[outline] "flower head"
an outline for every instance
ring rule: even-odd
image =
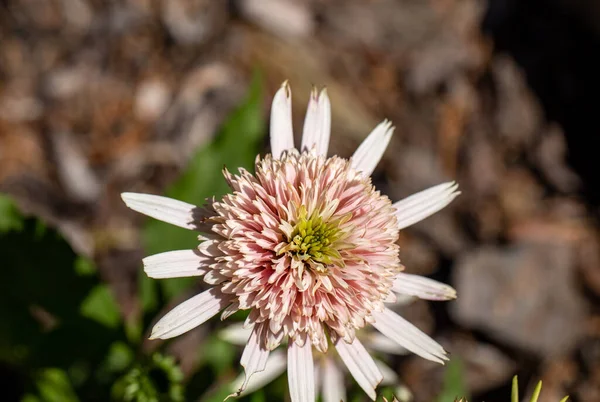
[[[394,130],[387,121],[378,125],[349,160],[335,156],[327,159],[331,116],[329,100],[326,91],[312,93],[304,126],[301,151],[294,150],[291,115],[291,91],[285,82],[274,98],[271,117],[271,154],[256,160],[254,175],[241,168],[237,174],[224,169],[224,177],[233,191],[221,199],[209,202],[202,208],[179,201],[151,195],[124,193],[122,198],[130,208],[170,223],[202,232],[198,249],[168,252],[144,258],[145,273],[154,278],[201,276],[211,288],[179,305],[160,320],[153,329],[151,338],[171,338],[196,327],[221,311],[223,319],[239,310],[250,311],[245,325],[252,330],[240,361],[247,374],[240,393],[252,375],[265,369],[270,352],[287,341],[287,361],[292,401],[314,401],[313,346],[318,352],[326,353],[330,341],[359,384],[374,399],[375,388],[383,376],[356,336],[356,331],[369,323],[394,342],[423,357],[440,363],[446,359],[444,348],[386,307],[383,303],[395,301],[395,293],[440,300],[456,297],[453,289],[428,279],[402,273],[397,243],[399,230],[425,218],[450,203],[458,194],[455,183],[442,184],[393,204],[374,188],[369,177],[385,150]]]

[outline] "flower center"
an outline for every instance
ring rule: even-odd
[[[314,271],[321,274],[328,274],[328,265],[333,265],[344,266],[344,262],[338,250],[339,241],[342,237],[343,232],[339,229],[339,222],[326,222],[320,215],[307,216],[307,212],[305,206],[300,206],[298,213],[298,219],[290,235],[288,235],[288,244],[276,253],[279,255],[287,252],[293,258],[306,264]]]

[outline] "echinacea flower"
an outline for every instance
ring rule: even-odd
[[[317,353],[313,356],[315,368],[314,372],[315,384],[315,391],[321,395],[324,402],[334,402],[345,401],[347,396],[343,370],[344,362],[332,353]],[[255,374],[249,380],[246,387],[241,395],[246,395],[256,391],[274,380],[286,371],[287,361],[285,354],[280,351],[276,351],[270,354],[265,370]],[[358,338],[367,351],[373,351],[386,354],[405,355],[408,351],[395,342],[378,332],[367,327],[356,334]],[[406,387],[400,383],[398,376],[394,371],[381,360],[374,358],[374,362],[381,375],[380,386],[392,386],[396,395],[401,396],[402,401],[412,400],[412,395]],[[218,333],[220,338],[235,345],[245,346],[253,329],[244,327],[241,323],[234,323]],[[231,383],[231,388],[234,392],[239,390],[245,381],[245,375],[240,375]],[[375,391],[368,383],[364,384],[365,378],[359,379],[359,383],[364,386],[365,391],[373,400],[376,396]],[[414,298],[401,295],[395,305],[402,305],[410,303]]]
[[[167,339],[191,330],[222,311],[222,320],[241,309],[250,311],[244,325],[253,328],[240,358],[246,377],[237,394],[243,392],[251,376],[266,369],[271,352],[283,343],[287,343],[287,365],[290,394],[293,402],[315,401],[313,347],[319,354],[327,354],[329,345],[333,345],[342,361],[362,388],[374,399],[375,389],[384,376],[356,335],[356,331],[370,324],[390,340],[424,358],[441,363],[447,359],[445,350],[435,341],[383,304],[396,301],[396,293],[439,300],[455,297],[454,289],[429,279],[403,273],[399,258],[398,232],[445,207],[459,194],[455,183],[440,184],[393,204],[372,185],[370,177],[391,139],[393,128],[387,120],[378,125],[349,160],[335,156],[327,159],[331,120],[330,102],[325,90],[312,92],[305,119],[300,152],[294,148],[291,112],[291,90],[285,82],[273,99],[270,130],[272,153],[256,160],[254,174],[242,169],[236,174],[224,169],[224,177],[233,191],[219,200],[210,200],[202,208],[181,201],[147,194],[123,193],[122,198],[130,208],[160,220],[202,233],[198,249],[171,251],[144,258],[145,273],[154,278],[202,276],[209,289],[180,304],[158,321],[152,330],[151,338]]]

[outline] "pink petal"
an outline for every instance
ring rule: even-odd
[[[194,221],[193,211],[198,207],[194,205],[166,197],[147,194],[133,193],[122,193],[121,197],[128,207],[136,211],[164,222],[188,229],[193,230],[197,230],[197,225]]]
[[[461,193],[457,191],[458,185],[454,182],[448,182],[432,187],[428,189],[412,195],[392,205],[397,209],[396,216],[398,220],[398,226],[399,230],[403,229],[428,217],[445,207],[455,198]]]
[[[381,159],[388,145],[394,130],[389,121],[385,120],[376,127],[359,146],[351,158],[351,165],[355,170],[360,171],[366,176],[370,176]]]
[[[436,342],[420,330],[397,314],[388,309],[384,309],[383,313],[375,311],[371,314],[375,320],[372,325],[383,334],[396,342],[410,351],[426,359],[444,364],[444,360],[448,360],[445,350]]]
[[[166,339],[174,337],[184,333],[200,325],[215,315],[230,302],[231,297],[222,295],[215,287],[193,297],[178,305],[158,321],[153,328],[150,339]]]
[[[288,381],[291,399],[292,402],[314,402],[315,398],[314,383],[314,367],[312,353],[312,346],[310,342],[305,342],[303,346],[299,346],[295,341],[290,341],[288,348]]]
[[[394,281],[392,289],[395,292],[402,294],[418,297],[423,299],[439,301],[443,300],[456,299],[456,291],[450,286],[432,279],[420,276],[403,273],[399,273]]]
[[[311,150],[314,146],[318,155],[326,156],[328,148],[331,128],[331,105],[325,88],[318,95],[316,89],[313,89],[308,106],[303,129],[301,150]]]
[[[172,278],[183,277],[200,276],[206,273],[208,268],[202,262],[207,259],[200,256],[197,250],[177,250],[153,255],[143,259],[144,270],[149,277],[154,278]]]
[[[337,339],[334,344],[341,358],[357,382],[372,400],[376,400],[376,394],[375,389],[381,381],[383,377],[376,365],[374,361],[361,343],[355,338],[352,343],[348,343],[341,339]]]
[[[277,92],[272,103],[270,129],[271,153],[275,159],[279,159],[284,151],[290,149],[294,148],[294,142],[292,125],[291,90],[286,80]]]

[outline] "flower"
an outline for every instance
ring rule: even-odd
[[[374,399],[375,388],[384,377],[356,335],[356,331],[370,324],[392,341],[424,358],[441,363],[447,359],[444,348],[383,304],[396,301],[396,293],[438,300],[453,298],[456,294],[452,288],[429,279],[403,273],[397,243],[398,231],[429,216],[447,205],[459,194],[455,183],[443,183],[393,204],[372,185],[370,175],[381,158],[392,136],[393,128],[387,120],[378,125],[348,160],[336,156],[327,158],[331,119],[330,103],[326,92],[313,90],[305,119],[300,153],[294,148],[291,113],[291,90],[285,82],[273,99],[270,130],[272,154],[256,159],[254,174],[242,169],[236,174],[224,169],[224,177],[233,191],[219,200],[211,200],[202,208],[177,200],[146,194],[123,193],[122,198],[130,208],[165,222],[201,232],[199,248],[161,253],[144,259],[144,270],[152,278],[201,276],[210,289],[180,304],[158,321],[152,330],[151,338],[170,338],[195,328],[221,311],[224,319],[239,310],[249,310],[245,326],[253,328],[240,359],[246,377],[237,394],[243,392],[254,374],[265,370],[271,351],[287,341],[287,369],[292,402],[313,401],[315,394],[313,348],[326,355],[330,341],[360,386]]]
[[[332,353],[323,354],[318,352],[314,358],[315,371],[314,369],[315,390],[321,394],[323,402],[337,402],[346,400],[346,389],[343,376],[343,362]],[[270,354],[265,370],[256,374],[251,377],[241,395],[247,395],[261,388],[283,374],[287,366],[287,360],[285,354],[278,350]],[[385,353],[404,355],[408,351],[376,331],[360,331],[356,334],[367,350],[372,350]],[[397,374],[381,360],[374,359],[375,364],[381,375],[380,385],[394,386],[396,396],[400,395],[403,401],[412,400],[412,395],[405,385],[400,384]],[[218,334],[221,338],[235,345],[245,345],[253,329],[246,328],[241,324],[237,323],[228,326]],[[232,391],[238,391],[245,382],[245,375],[240,375],[231,385]],[[360,379],[358,381],[372,399],[376,397],[375,391],[368,383],[364,384],[365,378]]]

